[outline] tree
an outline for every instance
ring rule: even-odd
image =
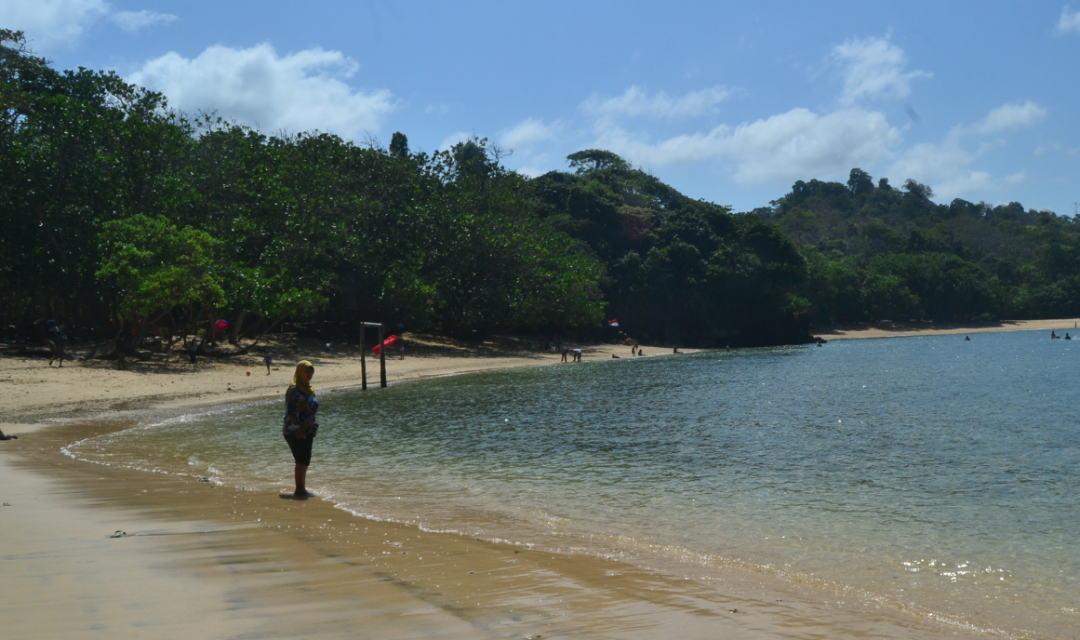
[[[905,181],[903,188],[909,194],[921,200],[929,200],[934,197],[934,191],[927,185],[922,184],[910,178]]]
[[[178,228],[163,216],[151,217],[139,214],[128,218],[105,223],[99,238],[101,246],[101,264],[95,275],[110,284],[116,316],[121,321],[143,321],[143,326],[159,321],[176,307],[192,305],[213,308],[222,306],[226,301],[221,272],[220,243],[205,232],[188,227]]]
[[[870,193],[874,188],[872,177],[864,171],[858,168],[853,168],[850,172],[847,186],[853,195],[857,196]]]
[[[590,149],[573,153],[567,156],[570,166],[576,173],[581,174],[593,171],[600,171],[609,169],[619,171],[624,171],[630,168],[628,163],[618,155],[610,151],[595,149]]]
[[[408,156],[409,154],[408,140],[405,134],[399,132],[395,132],[392,137],[389,149],[390,153],[395,156],[400,157]]]

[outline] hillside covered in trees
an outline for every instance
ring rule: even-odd
[[[482,139],[431,154],[410,152],[406,136],[395,133],[388,148],[361,146],[321,132],[271,136],[203,114],[193,117],[169,109],[163,96],[126,83],[114,74],[84,70],[60,72],[26,50],[20,33],[0,34],[0,212],[5,232],[0,237],[0,322],[20,329],[51,316],[75,335],[143,335],[162,327],[175,339],[226,317],[235,336],[279,326],[283,320],[314,322],[339,335],[355,332],[357,321],[374,320],[456,336],[481,337],[500,330],[605,336],[605,308],[624,315],[623,328],[656,339],[726,339],[748,344],[763,340],[737,334],[747,313],[765,326],[785,326],[784,288],[801,278],[802,260],[777,229],[761,220],[738,222],[721,207],[688,199],[626,164],[530,179],[506,169]],[[766,337],[768,341],[802,337],[791,330]],[[623,216],[640,226],[619,226]]]
[[[354,336],[358,321],[376,321],[465,338],[508,332],[611,338],[610,318],[636,338],[694,346],[747,346],[808,341],[811,322],[1080,316],[1080,231],[1071,219],[1026,210],[1020,205],[934,204],[929,188],[909,180],[900,190],[855,168],[847,184],[802,180],[769,207],[735,215],[726,207],[688,197],[608,151],[586,150],[568,156],[569,168],[530,179],[502,166],[502,152],[478,138],[432,154],[411,151],[406,136],[395,132],[388,147],[360,145],[318,132],[272,136],[205,114],[189,115],[170,110],[163,96],[128,84],[111,72],[57,71],[26,49],[22,34],[0,31],[0,323],[23,333],[54,317],[76,338],[134,336],[133,342],[161,329],[171,339],[206,329],[220,317],[230,320],[233,340],[293,322],[316,326],[328,337]]]
[[[1073,218],[1029,210],[1017,202],[995,206],[955,199],[948,205],[934,204],[931,188],[908,179],[899,190],[883,178],[876,182],[864,170],[852,169],[848,183],[797,181],[788,195],[755,212],[781,226],[807,259],[808,277],[799,292],[815,322],[897,320],[965,320],[1011,318],[1055,318],[1080,316],[1080,227]]]
[[[795,314],[800,301],[793,295],[806,278],[805,262],[796,247],[777,227],[758,215],[732,215],[727,207],[687,197],[647,173],[630,167],[622,158],[608,151],[588,150],[569,155],[572,172],[552,172],[532,180],[530,186],[545,219],[580,242],[584,251],[605,267],[601,285],[610,314],[643,335],[689,344],[771,344],[807,341],[806,318]]]

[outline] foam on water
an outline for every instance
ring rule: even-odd
[[[1080,431],[1075,426],[1076,380],[1080,380],[1080,350],[1038,332],[914,338],[837,342],[823,348],[795,347],[610,361],[441,378],[364,393],[354,390],[321,397],[320,430],[309,481],[318,493],[353,515],[553,550],[616,558],[707,581],[731,570],[772,575],[971,627],[1046,637],[1075,637],[1080,623],[1080,557],[1074,546],[1080,526]],[[72,456],[99,462],[191,475],[213,475],[216,480],[265,491],[287,486],[292,464],[280,435],[280,403],[258,403],[173,418],[70,446]]]

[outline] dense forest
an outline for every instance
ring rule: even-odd
[[[468,337],[499,331],[550,330],[601,326],[600,264],[536,213],[526,178],[503,168],[483,141],[472,141],[436,154],[410,153],[406,137],[396,133],[389,147],[359,146],[328,134],[310,133],[274,137],[206,115],[192,118],[168,109],[163,96],[127,84],[114,74],[84,70],[59,72],[24,50],[20,34],[5,32],[0,57],[0,208],[5,232],[0,238],[0,293],[4,325],[22,326],[48,316],[68,325],[70,334],[105,327],[169,327],[171,335],[185,335],[222,317],[231,320],[233,336],[270,329],[288,318],[355,330],[357,320],[380,321]]]
[[[796,182],[789,194],[755,212],[779,225],[799,246],[808,266],[808,277],[799,290],[814,321],[961,320],[1075,317],[1080,314],[1080,228],[1074,218],[1058,216],[1052,212],[1027,210],[1017,202],[995,206],[956,199],[947,205],[935,204],[931,188],[909,179],[898,189],[855,168],[846,184],[813,180]]]
[[[1027,211],[1017,204],[996,207],[959,201],[937,206],[928,187],[909,181],[899,190],[854,168],[847,184],[798,181],[788,195],[755,212],[736,214],[726,207],[688,197],[608,151],[586,150],[568,156],[568,169],[529,179],[503,166],[503,151],[478,138],[435,153],[413,152],[405,135],[396,132],[386,148],[374,142],[360,145],[320,132],[271,135],[209,115],[172,111],[162,95],[131,85],[112,72],[58,71],[26,49],[21,33],[0,30],[0,324],[27,336],[55,317],[75,339],[190,335],[228,318],[232,341],[290,324],[336,338],[354,334],[358,321],[378,321],[467,339],[499,332],[614,339],[610,318],[634,338],[689,345],[759,345],[808,341],[811,322],[1080,315],[1080,236],[1071,219]]]
[[[544,219],[579,241],[583,251],[604,265],[601,286],[609,313],[643,337],[695,345],[798,343],[809,339],[807,318],[795,312],[801,305],[795,293],[806,277],[805,261],[794,244],[774,225],[757,215],[732,215],[727,207],[689,198],[644,172],[630,167],[622,158],[608,151],[588,150],[568,156],[572,173],[552,172],[532,180],[530,186]]]

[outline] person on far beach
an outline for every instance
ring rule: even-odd
[[[54,327],[51,331],[49,339],[49,343],[51,346],[52,354],[50,358],[49,365],[51,367],[54,361],[58,361],[58,366],[62,368],[65,357],[65,349],[67,341],[67,335],[58,327]]]
[[[263,360],[267,370],[268,377],[271,373],[272,357],[269,351],[265,351]]]
[[[292,382],[286,393],[286,407],[283,425],[283,435],[292,452],[295,463],[294,477],[295,481],[294,497],[303,499],[312,496],[306,489],[306,474],[311,461],[312,446],[318,427],[316,420],[318,402],[311,382],[314,372],[314,367],[310,361],[305,360],[297,363]]]

